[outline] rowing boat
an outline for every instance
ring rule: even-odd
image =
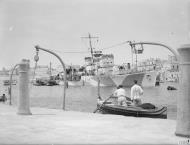
[[[141,117],[157,118],[161,118],[166,119],[167,117],[167,107],[163,106],[155,106],[155,108],[153,109],[145,109],[139,106],[127,105],[129,106],[123,106],[114,104],[111,102],[107,102],[103,104],[98,103],[97,105],[99,108],[99,112],[105,114],[112,114],[128,116]]]

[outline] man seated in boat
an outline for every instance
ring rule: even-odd
[[[117,103],[118,105],[127,106],[126,92],[123,88],[123,87],[124,86],[120,85],[116,88],[118,89],[114,92],[113,96],[117,98]]]
[[[131,88],[131,99],[135,106],[141,105],[142,104],[141,97],[143,94],[143,89],[141,88],[142,87],[137,84],[138,83],[137,80],[134,80],[134,84]]]

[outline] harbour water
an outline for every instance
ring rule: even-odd
[[[177,102],[177,98],[179,85],[176,83],[169,82],[167,83],[163,83],[159,86],[147,88],[143,88],[144,90],[144,94],[142,98],[143,103],[147,103],[147,102],[159,105],[167,106],[168,108],[168,119],[176,119],[177,105],[176,107]],[[66,110],[78,111],[85,112],[92,112],[96,109],[97,93],[97,87],[87,85],[85,86],[75,86],[69,87],[66,91]],[[63,86],[33,86],[31,83],[29,87],[30,89],[30,102],[31,106],[60,109],[62,108],[63,100]],[[100,89],[100,93],[102,98],[106,98],[117,88],[113,87],[101,87]],[[12,101],[13,105],[17,105],[18,91],[18,84],[12,86]],[[8,86],[4,86],[3,84],[3,80],[9,78],[1,77],[0,80],[0,90],[1,96],[4,92],[7,96],[8,94]],[[167,90],[168,85],[173,86],[178,89],[176,90]],[[130,88],[125,88],[127,93],[127,96],[130,96]]]

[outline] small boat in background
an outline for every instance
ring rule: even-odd
[[[53,79],[51,79],[47,81],[46,86],[53,86],[58,85],[57,81]]]
[[[168,90],[178,90],[176,88],[172,86],[168,86],[167,89]]]
[[[57,81],[55,79],[49,78],[44,78],[46,77],[42,78],[37,78],[34,82],[33,80],[33,85],[38,86],[51,86],[58,85]]]
[[[10,80],[3,80],[3,85],[8,86],[6,85],[10,85]],[[16,80],[12,80],[11,83],[12,85],[16,85],[17,81]]]
[[[45,86],[46,85],[48,81],[47,80],[40,78],[42,79],[39,78],[37,79],[34,81],[33,80],[33,85],[38,86]]]
[[[57,75],[57,70],[56,72],[53,68],[52,70],[51,63],[50,61],[50,67],[46,66],[39,66],[35,68],[33,75],[34,75],[32,79],[31,80],[32,84],[36,86],[51,86],[58,85],[58,84],[57,80],[56,80],[58,76]]]

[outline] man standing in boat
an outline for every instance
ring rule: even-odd
[[[116,88],[118,89],[115,91],[113,95],[116,97],[117,97],[117,99],[118,105],[127,106],[126,100],[127,102],[126,97],[126,91],[124,90],[122,85],[120,85]]]
[[[142,104],[141,97],[143,94],[143,89],[141,88],[142,87],[137,84],[138,83],[137,80],[134,80],[134,84],[131,88],[131,99],[135,106],[141,105]]]

